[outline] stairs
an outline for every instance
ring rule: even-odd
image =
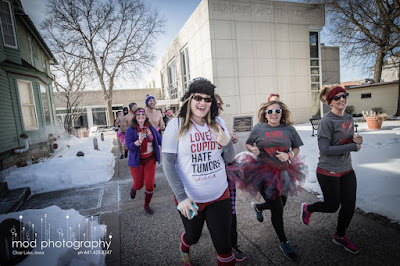
[[[28,187],[13,190],[9,190],[8,187],[7,182],[0,182],[0,214],[3,214],[17,211],[23,203],[27,200],[31,193],[30,188]]]

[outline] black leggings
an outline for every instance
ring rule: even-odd
[[[215,248],[218,254],[227,254],[231,252],[232,248],[230,236],[231,232],[232,206],[229,198],[224,200],[215,202],[205,207],[205,209],[197,213],[199,214],[191,220],[189,220],[181,214],[180,214],[185,230],[184,240],[189,245],[196,244],[200,238],[205,220],[206,222]]]
[[[261,194],[265,201],[264,203],[258,204],[257,203],[257,208],[260,212],[266,209],[270,209],[271,211],[271,222],[280,241],[280,242],[285,243],[287,240],[284,230],[283,219],[283,207],[285,206],[287,199],[287,197],[282,195],[283,196],[277,196],[274,200],[270,199],[268,199],[263,191]]]
[[[338,219],[338,222],[336,234],[340,237],[344,236],[353,216],[355,208],[357,184],[355,172],[351,170],[351,172],[340,177],[333,177],[317,173],[317,177],[324,196],[324,202],[318,202],[307,206],[307,210],[311,213],[315,212],[332,213],[336,212],[340,208]]]

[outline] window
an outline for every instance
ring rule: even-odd
[[[31,65],[35,67],[35,61],[34,56],[33,43],[31,38],[29,37],[28,36],[28,40],[30,52],[31,61]]]
[[[371,93],[364,93],[366,94],[361,94],[361,99],[370,98],[371,98]]]
[[[4,44],[6,46],[17,48],[17,44],[14,21],[11,10],[11,2],[2,0],[0,4],[0,16],[2,32]]]
[[[32,83],[28,81],[18,80],[17,82],[18,88],[19,98],[21,106],[22,116],[24,129],[27,130],[38,129],[38,122],[35,103],[33,90],[32,85]]]
[[[187,89],[189,85],[190,77],[189,61],[188,52],[188,48],[185,48],[181,53],[181,60],[182,78],[183,84],[182,84],[184,89]]]
[[[321,117],[321,107],[318,98],[318,94],[321,87],[321,73],[319,53],[319,32],[309,32],[310,52],[310,72],[312,100],[312,117],[314,118]]]
[[[165,73],[164,68],[163,71],[162,69],[160,73],[161,83],[161,90],[163,99],[166,99],[167,92],[167,88],[166,85],[167,85]]]
[[[99,108],[92,108],[93,122],[94,126],[103,125],[107,125],[106,113],[106,109],[105,107],[101,107]]]
[[[48,96],[46,88],[42,85],[40,85],[41,94],[42,98],[43,111],[45,119],[46,126],[52,125],[51,124],[51,116],[48,101]]]
[[[168,71],[169,85],[170,99],[174,99],[178,98],[177,89],[177,76],[176,63],[174,59],[168,66]]]

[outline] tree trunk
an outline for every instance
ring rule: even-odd
[[[107,98],[109,99],[105,100],[107,101],[107,106],[108,120],[108,124],[109,126],[113,126],[114,119],[112,109],[112,99]]]
[[[398,74],[398,95],[397,106],[397,110],[395,116],[400,116],[400,58],[399,56],[399,61],[398,63],[399,67],[398,71],[399,69]]]
[[[382,70],[383,66],[384,54],[383,49],[384,48],[380,47],[377,53],[376,62],[375,61],[374,72],[374,82],[380,82],[381,80]]]
[[[381,81],[381,77],[382,73],[383,63],[384,57],[385,55],[383,51],[383,47],[379,47],[379,50],[378,50],[375,64],[374,69],[374,82],[379,82]]]

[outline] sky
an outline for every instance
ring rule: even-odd
[[[155,48],[156,61],[160,58],[193,12],[201,1],[202,0],[146,0],[145,2],[149,4],[154,8],[158,10],[160,15],[166,19],[165,33],[160,36]],[[40,32],[40,23],[45,18],[44,11],[46,6],[47,0],[22,0],[25,12],[28,14]],[[346,56],[341,53],[341,82],[371,77],[372,73],[363,73],[360,68],[354,67],[349,67],[345,60]],[[321,43],[325,43],[327,46],[335,44],[332,44],[327,41],[325,29],[321,33]],[[300,0],[293,0],[293,2],[303,2]],[[141,83],[137,81],[138,85]]]

